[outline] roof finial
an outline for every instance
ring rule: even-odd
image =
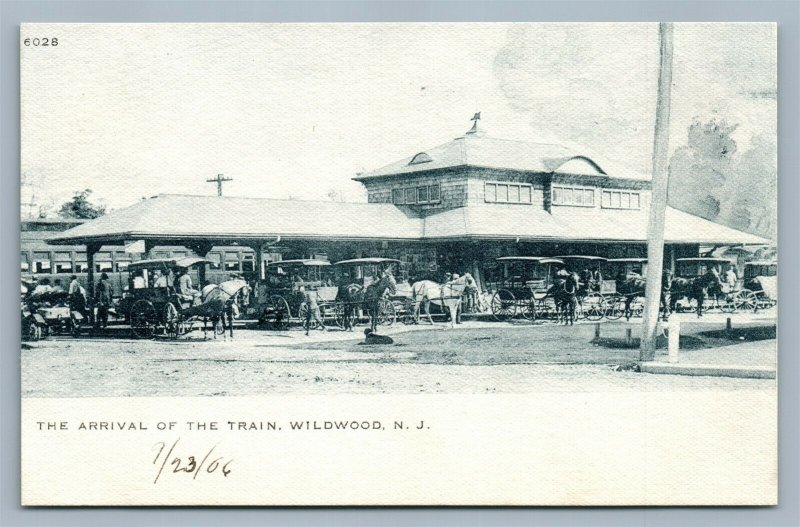
[[[473,125],[471,129],[466,133],[468,134],[473,134],[477,133],[477,121],[481,119],[480,114],[480,112],[476,112],[471,120],[473,121]]]

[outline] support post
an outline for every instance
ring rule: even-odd
[[[594,333],[594,337],[595,339],[599,339],[601,334],[601,325],[598,321],[598,323],[595,323]]]
[[[680,321],[674,318],[669,322],[668,329],[668,345],[669,363],[678,363],[679,342],[680,336]]]
[[[726,322],[726,331],[728,332],[732,331],[732,321],[731,317],[727,317]]]
[[[640,349],[640,362],[653,360],[655,353],[663,268],[664,234],[664,223],[666,211],[668,182],[668,156],[670,100],[672,77],[673,27],[672,23],[659,23],[660,47],[660,60],[653,156],[652,188],[648,227],[648,254],[649,278],[646,283],[645,301]]]
[[[95,289],[94,285],[95,281],[95,254],[100,250],[101,246],[99,243],[89,243],[86,245],[87,265],[87,301],[89,308],[89,321],[94,324]]]
[[[631,346],[633,342],[632,334],[632,330],[629,326],[625,331],[625,345],[627,346]]]

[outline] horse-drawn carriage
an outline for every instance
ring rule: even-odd
[[[696,312],[702,317],[702,312],[717,309],[729,313],[735,311],[750,311],[757,308],[756,303],[751,301],[752,296],[750,291],[741,288],[741,280],[734,284],[728,284],[725,277],[728,270],[732,268],[733,264],[730,260],[714,257],[677,258],[676,276],[673,280],[671,288],[671,311],[684,312]]]
[[[336,301],[338,288],[335,284],[330,261],[315,259],[293,259],[270,262],[266,267],[266,283],[262,285],[265,289],[263,296],[265,300],[260,321],[276,329],[283,329],[293,322],[301,322],[305,319],[307,307],[304,298],[304,290],[315,295],[323,322],[336,319]]]
[[[210,261],[196,257],[174,258],[142,260],[128,264],[129,286],[119,305],[119,309],[129,319],[132,332],[138,338],[152,338],[159,335],[177,337],[193,330],[196,323],[202,322],[205,335],[207,322],[211,321],[215,336],[224,333],[227,327],[232,337],[232,322],[237,294],[247,287],[245,281],[236,279],[218,284],[210,284],[191,295],[181,294],[175,284],[175,277],[183,272],[187,273]]]
[[[575,317],[596,321],[602,319],[606,314],[606,300],[601,292],[601,286],[604,282],[600,268],[608,260],[603,257],[591,255],[560,255],[555,257],[565,262],[565,269],[568,274],[577,275],[578,279],[577,289],[575,296],[577,303],[575,307]]]
[[[741,303],[753,304],[758,309],[766,309],[776,305],[778,299],[777,276],[777,261],[763,260],[745,262],[743,277],[743,288],[739,293]]]
[[[631,257],[606,260],[606,276],[612,279],[603,279],[599,286],[599,294],[603,297],[605,306],[605,317],[612,321],[624,317],[628,318],[641,316],[644,310],[645,282],[647,259]]]
[[[369,316],[374,329],[377,325],[391,326],[399,318],[408,322],[410,289],[407,283],[398,284],[391,273],[384,273],[388,268],[401,263],[400,260],[380,257],[367,257],[339,261],[334,264],[336,280],[340,285],[337,297],[336,324],[349,330],[363,316]]]
[[[533,256],[507,256],[495,259],[502,265],[502,275],[499,280],[489,285],[495,291],[491,298],[490,307],[493,317],[497,320],[506,320],[514,317],[518,314],[529,320],[535,320],[556,312],[554,300],[548,293],[554,281],[555,271],[565,265],[564,261],[556,258]]]
[[[65,290],[49,289],[43,292],[37,290],[32,281],[22,281],[21,288],[21,310],[22,336],[24,340],[36,341],[47,336],[57,334],[68,334],[77,337],[80,333],[82,324],[86,321],[85,312],[85,302],[78,306]]]

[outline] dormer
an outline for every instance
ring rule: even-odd
[[[414,155],[408,164],[409,166],[432,162],[433,160],[426,152],[421,152]]]

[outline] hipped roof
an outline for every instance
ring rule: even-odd
[[[536,206],[525,205],[477,204],[431,213],[422,218],[410,209],[391,204],[323,202],[206,196],[161,195],[110,213],[52,237],[48,242],[56,244],[84,244],[89,242],[120,243],[126,240],[149,239],[164,241],[206,240],[216,242],[273,239],[278,236],[285,239],[386,240],[420,241],[446,239],[516,239],[530,241],[640,242],[646,241],[647,212],[595,208],[561,207],[552,214]],[[724,226],[669,207],[666,214],[665,237],[666,243],[711,244],[768,244],[768,240]]]
[[[571,160],[578,159],[585,161],[587,168],[580,173],[587,175],[623,179],[650,180],[649,176],[607,160],[585,150],[581,150],[560,145],[495,138],[478,133],[458,137],[444,144],[422,151],[374,170],[364,173],[353,179],[360,181],[389,176],[404,175],[433,170],[467,166],[474,167],[542,173],[560,172],[573,173],[574,168],[569,170],[559,170]],[[415,157],[423,152],[432,161],[410,164]]]

